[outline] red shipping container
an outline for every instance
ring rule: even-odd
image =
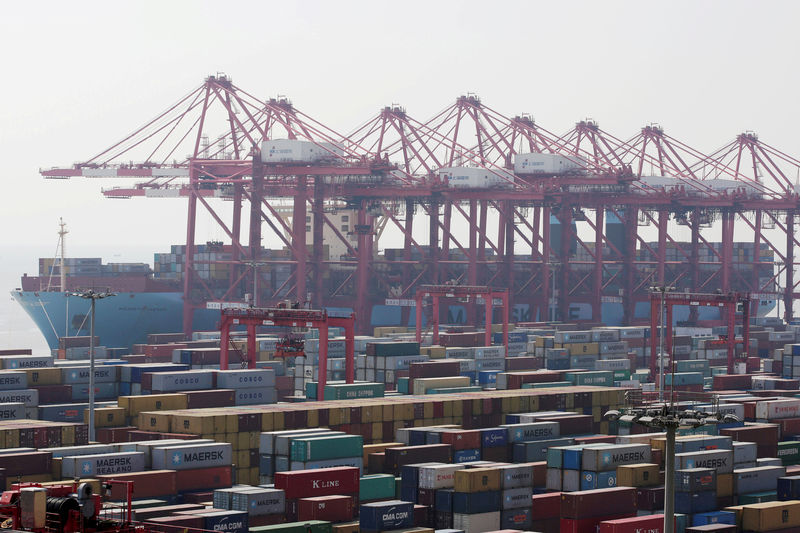
[[[662,533],[664,529],[664,514],[653,515],[613,520],[604,521],[600,523],[599,529],[599,533]]]
[[[176,471],[168,470],[152,470],[150,471],[96,476],[103,481],[111,480],[124,481],[133,481],[133,498],[138,499],[155,498],[161,496],[169,496],[177,494]],[[111,497],[112,500],[123,501],[126,497],[126,487],[118,484],[112,484]]]
[[[6,478],[13,478],[20,476],[39,474],[51,474],[52,453],[48,452],[37,452],[17,453],[13,453],[0,455],[0,468],[5,469]]]
[[[292,499],[331,495],[354,494],[359,492],[359,469],[354,467],[333,467],[335,468],[316,469],[282,472],[276,472],[274,478],[275,487],[284,490],[287,500]]]
[[[200,516],[184,515],[175,515],[173,516],[159,517],[146,521],[148,531],[163,533],[175,533],[176,531],[185,530],[186,528],[202,530],[205,526],[204,517]]]
[[[413,523],[414,527],[427,527],[430,523],[430,514],[432,507],[423,505],[414,505],[413,512]]]
[[[330,495],[317,497],[303,498],[298,500],[298,507],[297,518],[299,521],[316,520],[321,520],[333,522],[340,522],[353,520],[355,507],[353,497],[349,496]]]
[[[537,370],[539,371],[509,373],[507,379],[507,385],[509,389],[521,389],[523,384],[532,383],[539,383],[563,381],[563,372],[544,370]]]
[[[232,466],[225,466],[223,467],[218,467],[198,469],[180,470],[176,472],[176,489],[178,493],[190,491],[210,490],[220,488],[226,488],[232,485]]]
[[[254,516],[250,515],[248,519],[248,528],[279,524],[284,523],[285,519],[284,515],[282,514],[275,514]]]
[[[663,486],[659,487],[649,487],[639,488],[636,490],[637,508],[640,510],[649,510],[651,511],[663,509],[665,496]]]
[[[545,417],[536,420],[543,422],[558,422],[561,436],[576,435],[584,435],[592,433],[593,417],[589,415],[569,414],[567,415],[561,415],[553,417]]]
[[[51,404],[72,403],[72,386],[68,385],[43,385],[34,387],[38,391],[39,397],[39,404]]]
[[[636,510],[636,489],[628,487],[617,487],[566,493],[561,493],[561,518],[580,519],[608,515],[625,515]]]
[[[579,519],[561,518],[559,532],[562,533],[597,533],[600,523],[607,520],[613,520],[634,517],[635,513],[624,513],[626,514],[611,515],[596,517],[583,518]]]
[[[196,492],[184,493],[182,496],[183,501],[186,503],[192,503],[203,504],[204,502],[213,501],[213,492],[199,491],[201,492]]]
[[[441,360],[441,361],[416,362],[409,365],[409,379],[419,378],[440,377],[458,376],[460,373],[460,363],[456,361]]]
[[[560,518],[560,505],[562,493],[558,492],[552,492],[554,493],[534,494],[532,497],[532,515],[537,520]]]
[[[435,444],[431,445],[405,446],[385,449],[385,468],[390,473],[398,475],[402,466],[421,462],[440,462],[449,463],[451,458],[451,447],[446,444]]]
[[[171,362],[173,351],[175,350],[179,350],[187,348],[187,344],[177,343],[172,343],[168,344],[151,344],[145,345],[143,353],[147,356],[153,358],[168,358]]]
[[[193,409],[235,406],[235,392],[230,389],[216,389],[210,390],[187,391],[183,393],[187,396],[187,409]]]
[[[134,519],[138,521],[144,521],[155,518],[169,516],[181,511],[195,510],[204,508],[199,504],[180,504],[176,505],[155,507],[148,507],[134,510]]]
[[[747,390],[752,388],[752,376],[745,374],[726,374],[722,375],[717,375],[713,376],[713,390]]]
[[[129,438],[129,433],[138,429],[134,426],[124,426],[126,427],[103,428],[96,428],[96,438],[99,443],[109,444],[132,442]]]
[[[449,444],[452,448],[454,450],[477,449],[481,447],[481,432],[477,430],[463,430],[457,429],[455,430],[447,430],[440,432],[440,442],[443,444]]]
[[[506,359],[506,371],[529,370],[537,370],[542,368],[543,359],[538,357],[526,356],[520,357],[510,357]]]

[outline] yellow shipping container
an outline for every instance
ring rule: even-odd
[[[773,501],[768,502],[744,506],[742,512],[742,529],[752,531],[763,532],[780,529],[784,530],[789,529],[800,528],[800,501]]]
[[[171,432],[171,421],[172,415],[168,412],[157,412],[140,412],[137,427],[143,430],[167,433]]]
[[[28,369],[24,370],[27,375],[27,380],[28,386],[53,385],[58,385],[62,384],[62,373],[61,368],[39,368],[37,369]]]
[[[119,427],[125,425],[126,413],[126,409],[119,407],[104,407],[95,409],[95,427],[99,428],[108,427]],[[89,423],[89,411],[88,409],[84,411],[84,423]]]
[[[494,468],[476,468],[472,469],[459,470],[455,472],[455,492],[461,492],[470,493],[500,490],[501,474],[501,470]]]
[[[617,467],[617,482],[618,486],[636,487],[647,487],[659,484],[659,465],[648,463],[621,465]]]

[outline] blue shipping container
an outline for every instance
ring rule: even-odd
[[[475,514],[499,511],[500,509],[501,496],[500,491],[486,491],[484,492],[468,493],[454,492],[453,497],[453,512],[461,514]]]
[[[409,528],[413,526],[413,514],[414,504],[410,502],[395,500],[379,502],[365,504],[360,506],[359,523],[361,530],[367,530],[378,531]]]

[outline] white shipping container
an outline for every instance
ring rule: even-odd
[[[462,464],[443,464],[441,465],[436,465],[421,467],[418,474],[419,487],[425,489],[445,489],[454,487],[455,472],[466,467]]]
[[[261,387],[275,387],[275,372],[271,369],[250,369],[248,370],[221,370],[216,372],[217,380],[217,388],[231,389]]]
[[[19,369],[42,368],[54,367],[54,360],[52,356],[44,356],[8,355],[6,356],[0,356],[0,361],[3,369]]]
[[[155,448],[151,451],[152,457],[152,468],[158,470],[162,469],[181,470],[222,466],[228,466],[232,464],[232,445],[228,443],[214,443],[212,444],[172,445],[161,448]]]
[[[488,531],[495,531],[500,529],[500,511],[494,512],[470,514],[463,514],[457,513],[453,514],[453,527],[457,530],[461,530],[465,533],[482,533]]]
[[[516,154],[514,158],[514,172],[517,174],[560,174],[582,170],[586,167],[587,163],[581,158],[577,156],[572,156],[568,157],[556,154],[534,153],[525,153],[523,154]]]
[[[337,154],[342,154],[342,151],[329,143],[320,143],[325,145],[321,146],[309,141],[294,139],[275,139],[263,141],[261,147],[261,158],[264,163],[309,163],[319,161],[325,159],[335,159]]]
[[[785,400],[762,401],[756,402],[756,418],[770,420],[800,417],[800,399],[783,399]]]
[[[682,469],[701,468],[712,468],[716,470],[718,474],[731,473],[733,470],[733,463],[734,461],[733,450],[705,450],[700,451],[675,454],[676,462]]]
[[[274,514],[283,514],[285,511],[285,493],[282,489],[266,488],[257,488],[259,489],[241,490],[235,490],[231,495],[231,507],[233,510],[246,511],[252,516],[258,516]]]
[[[439,169],[438,173],[440,181],[447,183],[448,187],[453,188],[503,188],[512,187],[514,176],[501,169],[489,169],[474,167],[447,167]]]
[[[69,479],[78,477],[87,478],[102,475],[136,472],[144,471],[144,454],[140,452],[118,452],[108,454],[67,456],[62,458],[62,479]]]
[[[250,388],[234,389],[235,399],[235,405],[251,405],[272,404],[277,402],[277,390],[273,387],[252,387]]]
[[[617,466],[626,464],[651,463],[651,450],[649,444],[630,444],[628,445],[610,445],[601,447],[584,449],[582,456],[582,469],[597,472],[615,470]]]
[[[213,388],[213,376],[214,372],[209,370],[193,370],[191,371],[165,372],[153,373],[152,378],[151,391],[168,392],[172,392],[194,390],[204,390]]]

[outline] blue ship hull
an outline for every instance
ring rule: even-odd
[[[176,292],[119,293],[114,297],[97,301],[95,331],[102,346],[129,348],[134,344],[146,343],[148,334],[155,333],[173,333],[182,331],[183,298],[181,293]],[[52,349],[58,348],[58,337],[89,335],[89,301],[59,292],[12,291],[11,295],[23,308],[35,323]],[[402,308],[397,306],[375,305],[372,310],[370,326],[414,326],[415,313],[410,312],[408,324],[402,324]],[[193,331],[218,331],[220,314],[218,310],[199,309],[193,313]],[[602,320],[606,325],[615,326],[622,324],[623,314],[622,304],[602,303]],[[540,321],[542,317],[532,317],[528,304],[514,305],[509,319],[513,322]],[[572,304],[569,320],[591,320],[591,306],[588,304]],[[448,324],[464,324],[466,319],[465,306],[453,305],[448,308]],[[719,312],[717,308],[699,307],[699,320],[720,320]],[[674,314],[675,323],[689,318],[689,307],[676,306]],[[760,302],[757,316],[764,316],[775,307],[775,301]],[[636,318],[649,318],[649,305],[645,302],[636,305]],[[353,310],[343,308],[327,308],[329,313],[348,313]]]
[[[133,344],[146,343],[148,333],[174,333],[182,330],[183,297],[179,292],[121,292],[114,297],[98,300],[96,304],[95,333],[103,346],[130,348]],[[88,336],[90,328],[90,301],[58,292],[11,291],[11,295],[18,302],[39,328],[52,350],[58,348],[58,338],[66,336]],[[194,331],[205,331],[218,329],[219,311],[199,310],[194,314],[193,327]]]

